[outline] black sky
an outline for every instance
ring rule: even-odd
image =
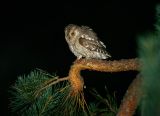
[[[148,2],[131,1],[125,2],[120,1],[118,2],[100,2],[102,1],[94,2],[95,1],[89,2],[75,1],[70,2],[64,1],[54,2],[50,2],[42,1],[44,2],[15,1],[5,1],[1,4],[2,6],[0,12],[1,21],[0,26],[0,80],[0,93],[1,99],[0,104],[2,107],[0,113],[5,113],[7,116],[8,102],[8,89],[15,81],[18,75],[28,74],[32,70],[36,68],[40,68],[49,72],[56,72],[59,76],[66,76],[70,66],[76,57],[69,51],[68,46],[64,38],[64,27],[71,23],[79,25],[86,25],[92,28],[106,45],[108,50],[112,56],[112,60],[116,59],[120,59],[133,58],[137,57],[137,45],[136,41],[138,35],[148,31],[153,30],[154,16],[156,2],[152,1]],[[120,79],[115,79],[113,82],[115,85],[119,83]],[[94,83],[96,84],[93,80],[87,79],[90,84]],[[131,74],[124,74],[128,79]],[[126,82],[132,81],[130,79]],[[127,83],[125,87],[129,85]]]

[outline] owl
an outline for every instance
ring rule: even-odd
[[[82,57],[88,59],[106,59],[112,56],[106,51],[106,47],[102,41],[98,38],[96,34],[90,27],[86,26],[80,26],[72,24],[69,24],[69,25],[65,27],[65,38],[68,44],[70,49],[77,58],[77,59],[81,59]]]

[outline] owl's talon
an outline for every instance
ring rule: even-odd
[[[77,60],[83,59],[82,58],[81,54],[80,56],[77,57]]]

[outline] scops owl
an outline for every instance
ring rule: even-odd
[[[82,58],[83,57],[89,59],[106,59],[112,56],[106,51],[106,47],[102,41],[98,38],[96,34],[92,29],[87,26],[80,26],[72,24],[69,24],[69,25],[65,27],[65,38],[68,44],[70,49],[78,59]]]

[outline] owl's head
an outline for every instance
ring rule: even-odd
[[[79,33],[81,28],[77,25],[71,24],[69,24],[69,25],[65,27],[65,38],[68,43],[73,44],[74,44],[76,40],[80,34]]]

